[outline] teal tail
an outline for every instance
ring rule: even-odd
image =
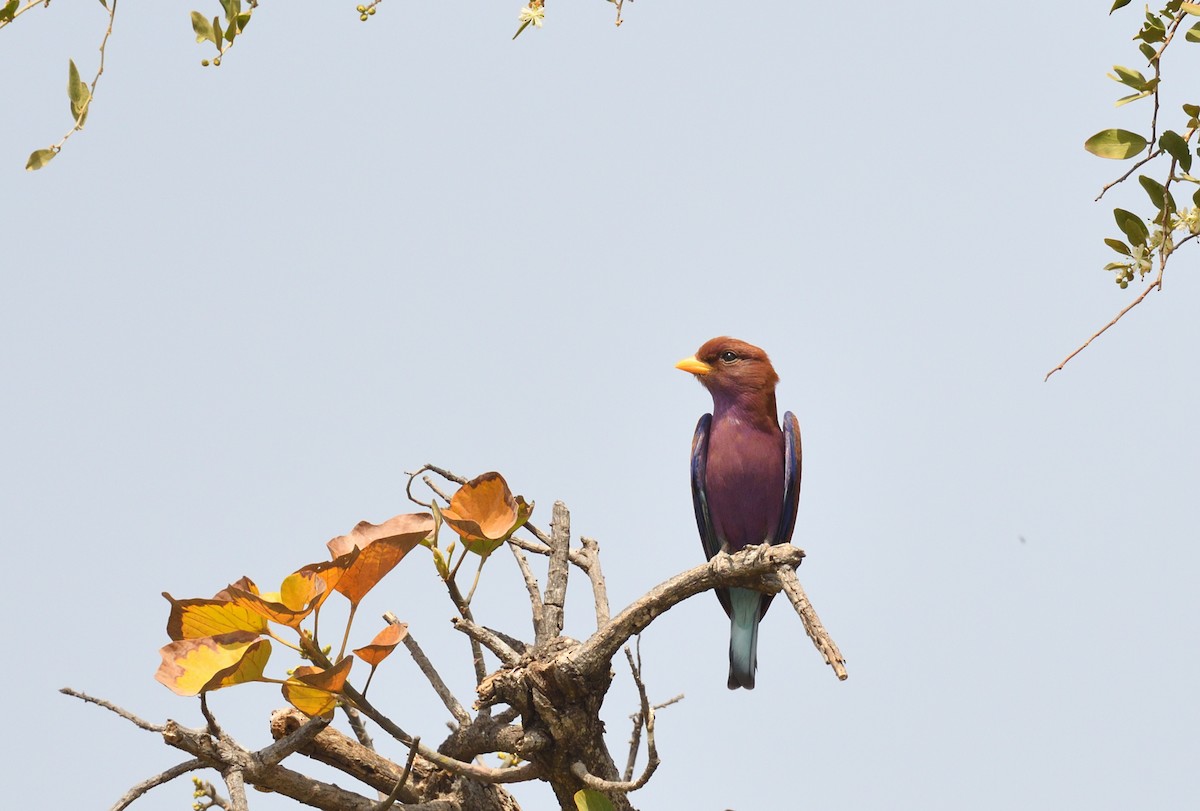
[[[753,689],[755,685],[756,656],[758,629],[761,615],[763,595],[756,591],[742,588],[729,588],[729,594],[731,610],[730,665],[728,680],[729,689],[745,688]]]

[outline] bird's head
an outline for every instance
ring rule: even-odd
[[[723,336],[709,340],[692,356],[678,362],[675,367],[692,374],[710,391],[717,407],[740,405],[746,407],[765,409],[775,418],[775,386],[779,379],[766,353],[758,347],[737,339]]]

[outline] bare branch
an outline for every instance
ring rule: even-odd
[[[678,603],[695,595],[718,586],[742,586],[772,593],[782,588],[777,577],[772,576],[780,566],[797,567],[804,558],[804,551],[789,544],[749,546],[733,555],[719,554],[710,561],[678,575],[660,584],[635,601],[579,646],[567,654],[575,666],[584,672],[593,671],[610,661],[624,643],[643,630],[657,617]]]
[[[1143,301],[1151,291],[1161,286],[1161,275],[1160,278],[1150,284],[1140,295],[1124,308],[1104,326],[1073,351],[1057,366],[1048,372],[1043,379],[1045,383],[1053,374],[1063,369],[1067,363],[1089,346],[1093,341],[1113,326],[1132,309]]]
[[[351,728],[360,744],[369,749],[374,749],[374,743],[372,738],[361,715],[356,708],[343,702],[340,706],[348,721]]]
[[[601,567],[598,542],[594,539],[589,537],[581,537],[582,555],[587,561],[587,565],[582,567],[587,574],[591,583],[595,604],[597,628],[601,627],[610,620],[610,612],[605,581]]]
[[[68,687],[63,687],[59,692],[102,707],[118,715],[144,730],[152,732],[160,733],[165,729],[162,725],[153,724],[144,720],[130,712],[108,701],[94,697]]]
[[[248,801],[246,797],[243,773],[240,767],[232,766],[222,774],[230,794],[230,811],[249,811]]]
[[[840,681],[849,678],[844,666],[845,661],[836,644],[825,629],[805,593],[793,569],[782,565],[777,571],[782,583],[782,589],[787,595],[801,619],[807,633],[819,652],[824,656],[826,663],[832,667]]]
[[[291,754],[308,745],[330,723],[330,717],[312,716],[302,725],[288,736],[279,740],[256,753],[256,757],[264,764],[270,766],[278,764]]]
[[[515,558],[524,580],[530,598],[532,621],[536,639],[544,622],[544,610],[538,583],[526,559],[517,543],[510,537],[508,542],[508,546]]]
[[[553,507],[551,524],[550,555],[544,599],[544,627],[538,630],[537,641],[543,643],[560,635],[564,624],[564,608],[569,572],[570,530],[570,515],[563,501],[556,501]]]
[[[501,634],[465,619],[455,617],[451,619],[453,627],[464,633],[477,642],[485,646],[497,656],[505,665],[514,666],[520,661],[520,654],[509,644],[517,640],[505,639]]]
[[[173,721],[168,721],[162,732],[164,741],[169,745],[194,755],[206,764],[224,773],[229,766],[240,766],[245,781],[295,799],[305,804],[330,811],[373,811],[376,802],[334,785],[313,779],[279,765],[267,766],[258,762],[249,752],[228,741],[217,742],[205,731],[185,728]]]
[[[434,666],[417,643],[410,631],[403,639],[404,644],[413,659],[445,706],[459,725],[465,725],[471,723],[471,717],[448,687]],[[388,623],[396,624],[396,616],[389,612],[383,616]]]
[[[393,790],[377,807],[376,811],[387,811],[398,799],[411,773],[420,742],[420,738],[417,737],[410,748],[408,757],[404,769]]]
[[[152,789],[185,774],[198,769],[205,768],[205,764],[199,759],[194,758],[183,762],[139,783],[132,787],[112,806],[111,811],[122,811],[147,792]]]

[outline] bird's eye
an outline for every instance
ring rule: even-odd
[[[726,350],[719,355],[720,360],[726,363],[733,363],[739,359],[737,354],[730,350]]]

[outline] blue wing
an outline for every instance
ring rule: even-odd
[[[794,530],[797,514],[801,479],[802,455],[800,428],[797,418],[789,411],[784,414],[783,427],[785,438],[784,494],[783,505],[777,531],[772,543],[786,543],[790,540]]]
[[[691,460],[691,485],[696,521],[706,558],[710,559],[721,550],[721,544],[715,533],[708,506],[705,484],[709,434],[712,418],[712,414],[704,414],[698,422],[692,443]],[[722,587],[714,590],[727,615],[732,610],[728,590]]]

